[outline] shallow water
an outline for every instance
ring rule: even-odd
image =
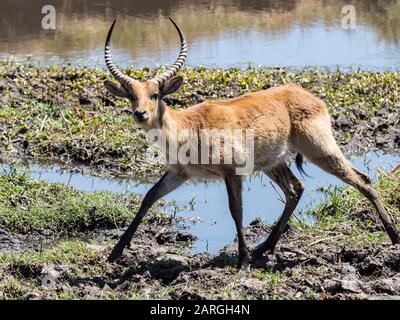
[[[223,67],[232,66],[244,66],[249,62],[255,65],[310,66],[321,66],[333,68],[337,66],[381,70],[396,68],[400,62],[400,5],[398,0],[356,0],[352,1],[284,0],[277,1],[261,0],[246,1],[242,0],[190,0],[110,1],[92,0],[50,1],[56,10],[56,30],[44,30],[41,26],[42,8],[49,1],[39,0],[2,0],[0,15],[0,56],[23,61],[29,60],[47,64],[70,62],[75,65],[103,65],[103,46],[107,30],[114,18],[118,19],[113,41],[116,62],[121,65],[148,66],[171,63],[176,56],[179,46],[177,34],[166,17],[171,16],[182,26],[188,38],[190,51],[188,64],[192,66],[202,65]],[[356,10],[355,30],[345,30],[342,25],[342,6],[353,4]]]
[[[184,208],[176,214],[191,219],[194,223],[190,224],[190,232],[198,237],[192,252],[208,251],[214,253],[226,245],[232,242],[236,234],[235,227],[228,208],[228,201],[224,183],[213,182],[209,183],[187,183],[164,198],[176,201],[179,207]],[[103,178],[60,172],[57,167],[49,168],[32,165],[30,169],[32,178],[63,183],[85,192],[104,191],[123,193],[131,192],[144,195],[151,185],[132,180],[122,180],[110,178]],[[244,225],[259,217],[270,223],[274,222],[280,215],[284,206],[276,190],[282,194],[277,186],[275,190],[271,185],[270,179],[263,175],[246,179],[244,185]],[[304,177],[305,190],[295,215],[299,217],[307,210],[313,207],[324,198],[324,193],[317,189],[329,185],[344,185],[341,181],[329,175],[313,165],[306,163],[305,170],[312,178]],[[400,156],[387,154],[371,152],[363,156],[352,159],[352,163],[359,169],[367,173],[374,178],[379,167],[388,172],[400,164]],[[7,170],[8,166],[0,165],[0,170]],[[292,168],[296,175],[300,176],[296,168]]]

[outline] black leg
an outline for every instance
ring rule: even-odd
[[[256,259],[262,256],[264,252],[269,251],[267,250],[273,251],[281,235],[286,227],[289,220],[299,201],[304,189],[303,185],[293,174],[286,164],[283,164],[265,172],[272,180],[276,182],[285,193],[286,201],[285,207],[282,215],[269,236],[266,241],[257,246],[252,253],[253,258]]]
[[[145,196],[143,200],[140,208],[133,221],[122,236],[119,241],[114,248],[108,258],[108,262],[113,262],[121,256],[124,249],[131,241],[137,229],[147,212],[150,208],[155,202],[181,185],[187,178],[180,176],[176,174],[171,171],[167,171],[164,175],[148,192]]]
[[[225,177],[225,181],[227,189],[229,200],[229,207],[236,226],[238,239],[239,261],[238,268],[243,269],[248,265],[249,257],[249,253],[246,244],[243,232],[242,220],[242,178],[243,177],[231,174]]]

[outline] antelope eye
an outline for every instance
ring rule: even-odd
[[[159,96],[158,94],[153,94],[151,97],[152,100],[157,100]]]

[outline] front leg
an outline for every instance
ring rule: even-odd
[[[239,259],[238,268],[243,269],[247,267],[249,260],[249,254],[243,232],[242,219],[243,221],[242,212],[242,177],[233,174],[229,174],[225,176],[225,181],[228,193],[229,201],[229,205],[230,211],[235,223],[237,231],[238,243]]]
[[[108,258],[108,262],[113,262],[121,256],[124,249],[131,241],[137,229],[147,212],[155,202],[167,194],[174,190],[187,180],[186,176],[177,174],[169,169],[160,180],[148,191],[143,200],[140,208],[133,221],[121,237],[119,241],[115,246]]]

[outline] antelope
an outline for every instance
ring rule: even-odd
[[[303,156],[323,170],[337,177],[346,183],[358,189],[374,206],[393,244],[400,244],[400,236],[394,221],[387,213],[383,203],[374,189],[368,176],[353,167],[340,150],[333,136],[330,117],[326,104],[320,99],[296,84],[284,85],[226,100],[207,101],[178,111],[167,105],[162,98],[177,91],[183,85],[183,78],[176,75],[183,65],[187,57],[188,49],[184,33],[171,17],[170,19],[180,37],[181,47],[179,57],[169,69],[157,77],[143,82],[134,79],[122,73],[113,62],[110,46],[111,37],[115,24],[115,20],[108,32],[105,45],[105,61],[108,69],[118,83],[108,80],[104,82],[106,89],[114,96],[130,99],[133,116],[138,127],[147,130],[158,129],[167,141],[172,143],[172,123],[179,132],[188,129],[195,132],[205,129],[251,129],[254,133],[254,170],[263,172],[282,189],[286,200],[284,211],[266,240],[260,244],[250,253],[244,237],[242,219],[242,184],[243,176],[236,174],[237,162],[212,164],[192,163],[170,163],[166,172],[158,182],[147,192],[135,217],[109,255],[108,261],[112,262],[118,259],[131,241],[137,229],[150,207],[158,200],[192,178],[224,180],[229,200],[229,208],[236,227],[239,253],[238,268],[244,268],[251,262],[261,258],[266,251],[273,251],[299,201],[304,189],[302,182],[293,174],[289,167],[289,162],[294,158],[299,171],[302,172]],[[181,145],[187,142],[191,135],[184,135],[177,143]]]

